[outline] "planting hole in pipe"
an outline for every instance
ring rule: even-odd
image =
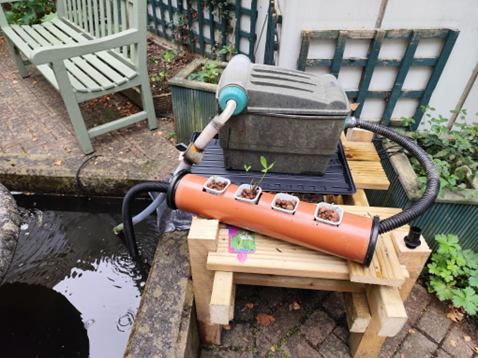
[[[317,205],[314,216],[314,220],[327,224],[331,225],[338,226],[341,224],[343,218],[344,212],[342,208],[335,206],[334,205],[322,202]],[[334,221],[325,219],[321,216],[321,209],[324,210],[329,210],[327,211],[335,210],[338,215],[338,221]]]
[[[220,177],[213,175],[206,182],[203,187],[203,191],[205,191],[210,194],[221,196],[227,189],[230,186],[231,182],[228,178]]]
[[[249,190],[251,186],[248,184],[241,184],[235,193],[235,199],[241,201],[257,205],[261,196],[262,192],[262,188],[258,187],[256,189],[256,195],[253,199],[249,199],[242,197],[241,196],[242,193],[244,189]]]
[[[271,203],[271,208],[274,210],[280,211],[291,215],[294,215],[298,207],[300,200],[296,197],[292,195],[280,193],[276,195]],[[293,205],[293,209],[290,210],[281,206],[277,206],[283,203],[285,201]]]

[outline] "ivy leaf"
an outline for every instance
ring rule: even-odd
[[[466,312],[471,315],[477,314],[478,306],[478,296],[475,292],[473,288],[469,287],[460,290],[458,289],[453,289],[454,296],[452,299],[453,304],[458,307],[463,307]]]

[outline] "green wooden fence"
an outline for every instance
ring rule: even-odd
[[[358,89],[346,91],[348,97],[353,99],[359,104],[354,113],[355,117],[360,118],[366,98],[385,98],[386,106],[381,121],[382,125],[389,126],[391,122],[391,116],[399,98],[419,98],[419,103],[414,114],[415,123],[411,126],[411,130],[416,130],[422,118],[423,114],[421,107],[427,105],[440,77],[460,31],[452,29],[373,29],[371,30],[302,30],[301,43],[301,48],[298,61],[298,70],[304,71],[309,66],[331,67],[330,73],[337,77],[342,67],[348,67],[352,66],[363,67],[362,77]],[[403,90],[402,86],[409,71],[412,66],[428,66],[433,68],[430,78],[425,88],[421,90]],[[370,90],[369,87],[374,71],[378,67],[392,67],[392,65],[399,68],[394,84],[390,90]],[[379,55],[384,39],[408,39],[408,44],[403,58],[380,58]],[[336,48],[333,58],[308,58],[311,40],[336,40]],[[440,53],[437,57],[415,57],[415,52],[421,39],[444,39],[444,43]],[[345,44],[349,39],[354,40],[358,39],[371,41],[367,57],[344,57]]]
[[[251,0],[251,8],[246,8],[241,5],[241,0],[237,0],[233,3],[222,1],[215,1],[216,5],[210,0],[177,0],[177,6],[173,6],[172,0],[148,0],[148,18],[150,25],[150,30],[157,34],[170,40],[175,40],[194,51],[211,58],[215,56],[211,48],[218,44],[219,49],[225,45],[229,45],[230,38],[233,31],[233,19],[237,19],[236,30],[234,34],[234,47],[241,53],[246,55],[254,62],[254,50],[256,39],[257,0]],[[245,38],[250,42],[247,51],[240,51],[239,47],[241,38]],[[246,15],[250,20],[250,31],[245,31],[240,27]],[[218,3],[227,5],[218,8]],[[193,25],[197,22],[197,28]],[[225,54],[222,59],[225,60]]]

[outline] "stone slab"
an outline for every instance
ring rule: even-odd
[[[193,305],[193,294],[192,283],[189,278],[190,274],[190,267],[187,240],[187,231],[177,231],[164,234],[160,239],[158,245],[142,298],[138,312],[129,340],[125,354],[125,358],[148,358],[155,357],[196,358],[199,345],[199,340]]]
[[[15,252],[20,231],[21,217],[16,203],[14,199],[7,188],[0,183],[0,285],[9,268]]]
[[[10,191],[34,192],[38,194],[59,193],[85,195],[77,183],[76,175],[80,166],[85,160],[85,156],[65,157],[37,154],[0,154],[0,180]],[[170,160],[151,160],[147,159],[135,160],[106,157],[99,157],[90,161],[81,169],[80,176],[81,183],[87,193],[91,196],[123,196],[133,186],[142,182],[163,180],[168,177],[169,173],[166,169],[170,165]]]
[[[440,343],[447,333],[452,321],[446,317],[448,312],[446,304],[439,301],[435,299],[427,308],[425,312],[421,317],[416,326],[418,328],[422,331],[427,333],[436,343]]]
[[[426,358],[431,357],[438,347],[438,346],[418,331],[415,331],[415,333],[409,333],[399,348],[394,356],[396,358],[402,358],[402,354],[405,357]]]
[[[289,338],[281,347],[284,351],[289,357],[300,358],[321,358],[320,354],[314,349],[302,338],[296,333]]]
[[[331,333],[334,328],[335,324],[334,320],[325,312],[320,310],[313,313],[305,322],[300,328],[301,334],[305,336],[312,344],[316,346],[324,341],[327,336]]]

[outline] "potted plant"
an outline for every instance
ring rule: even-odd
[[[223,177],[219,177],[215,175],[213,175],[205,182],[204,187],[205,191],[211,194],[221,196],[226,190],[231,183],[232,182],[228,179]]]
[[[324,202],[320,202],[317,206],[314,216],[314,220],[321,222],[331,225],[339,226],[341,224],[344,212],[342,208]]]
[[[220,75],[223,69],[227,66],[227,62],[196,59],[172,78],[168,81],[172,92],[172,104],[175,121],[175,128],[178,143],[189,143],[191,136],[193,132],[203,130],[210,120],[210,117],[217,114],[217,105],[215,96]]]
[[[299,202],[300,202],[299,198],[296,197],[292,195],[282,193],[278,193],[274,198],[271,204],[272,209],[280,211],[293,215],[297,209]]]
[[[457,110],[459,114],[458,121],[452,131],[444,125],[449,121],[441,115],[436,118],[432,115],[434,108],[428,106],[424,109],[429,129],[422,130],[406,134],[431,156],[439,171],[441,184],[440,193],[434,205],[420,217],[410,224],[421,227],[423,235],[432,249],[437,249],[437,242],[433,239],[436,235],[453,232],[461,237],[463,248],[478,249],[478,187],[476,178],[478,174],[478,125],[470,124],[466,121],[467,110]],[[391,184],[388,191],[367,190],[367,194],[371,206],[397,207],[404,209],[409,207],[421,197],[426,185],[426,176],[418,162],[406,152],[394,154],[382,159],[382,164]],[[377,143],[377,148],[392,151],[392,143]],[[413,118],[406,121],[413,123]]]
[[[251,166],[244,165],[245,170],[250,180],[250,184],[244,184],[240,185],[235,194],[235,199],[238,200],[250,203],[255,204],[257,203],[261,193],[262,193],[262,188],[259,186],[262,181],[267,173],[267,171],[273,167],[275,163],[272,163],[269,167],[265,158],[265,157],[261,156],[260,160],[262,165],[264,169],[262,170],[263,174],[259,182],[255,183],[254,178],[250,178],[248,174]]]

